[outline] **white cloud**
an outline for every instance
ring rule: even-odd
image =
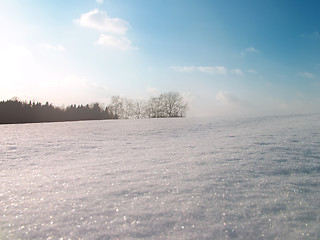
[[[247,55],[245,54],[255,53],[259,53],[259,51],[255,48],[251,46],[252,47],[249,47],[243,50],[241,54],[243,56]]]
[[[224,104],[232,104],[239,103],[239,100],[234,96],[229,93],[230,92],[224,91],[219,91],[216,96],[216,99],[220,102]]]
[[[227,75],[229,71],[229,73],[235,74],[239,76],[245,76],[245,73],[239,68],[237,68],[230,70],[223,66],[172,66],[169,68],[177,72],[189,73],[194,72],[200,72],[208,74],[217,75]],[[255,70],[251,69],[250,68],[247,72],[252,74],[257,73]]]
[[[227,68],[226,68],[222,66],[213,66],[215,67],[207,66],[171,66],[170,68],[175,71],[178,72],[199,72],[211,74],[215,75],[218,74],[226,75],[227,73]]]
[[[129,23],[126,21],[122,19],[118,18],[112,18],[108,17],[106,13],[97,9],[95,9],[87,13],[82,14],[80,18],[73,21],[77,23],[81,26],[90,28],[103,32],[107,32],[115,34],[124,35],[125,35],[127,30],[128,30]]]
[[[170,68],[175,71],[178,72],[193,72],[195,71],[195,67],[193,66],[171,66]]]
[[[42,49],[52,51],[65,51],[65,49],[62,45],[58,44],[59,45],[53,45],[45,43],[37,45]]]
[[[257,71],[253,69],[250,69],[246,71],[249,73],[252,74],[257,74]]]
[[[203,67],[199,66],[201,67],[197,67],[197,70],[204,73],[214,74],[212,75],[219,74],[226,75],[227,73],[227,68],[223,67],[223,66],[207,67]]]
[[[152,94],[150,95],[155,95],[159,94],[159,90],[156,88],[155,88],[150,87],[146,89],[147,93]]]
[[[104,0],[96,0],[96,2],[102,4]]]
[[[101,34],[97,42],[94,43],[105,47],[109,47],[119,49],[123,51],[134,49],[132,46],[131,42],[128,38],[124,37],[116,37],[111,35]]]
[[[299,75],[300,76],[304,78],[313,78],[316,76],[312,73],[308,72],[300,72]]]
[[[230,71],[232,72],[232,73],[240,76],[244,76],[245,74],[244,73],[241,69],[237,68]]]
[[[82,14],[79,19],[73,20],[81,26],[91,28],[97,30],[101,33],[99,39],[95,43],[96,45],[100,45],[104,47],[113,48],[125,51],[133,49],[137,49],[131,45],[131,41],[125,36],[128,29],[129,23],[123,19],[117,18],[112,18],[108,17],[106,13],[98,9],[96,9],[86,13]],[[97,2],[102,3],[104,0],[97,0]]]

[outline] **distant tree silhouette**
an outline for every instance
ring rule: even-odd
[[[39,102],[22,102],[14,99],[12,100],[4,101],[0,102],[0,124],[19,123],[26,123],[49,122],[69,121],[90,120],[96,120],[109,119],[113,117],[109,113],[108,108],[102,109],[97,102],[91,106],[87,105],[85,106],[81,105],[77,106],[75,105],[71,105],[64,109],[57,107],[55,107],[47,102],[43,105]]]

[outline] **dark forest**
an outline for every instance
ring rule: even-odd
[[[43,104],[39,102],[23,102],[16,100],[9,100],[0,102],[0,124],[27,123],[52,122],[72,121],[87,120],[98,120],[114,118],[108,112],[107,108],[103,110],[98,103],[96,103],[90,106],[88,105],[85,106],[81,105],[71,105],[65,108],[56,107],[49,103]]]

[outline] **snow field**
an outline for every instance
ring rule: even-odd
[[[320,175],[320,115],[302,115],[300,116],[268,117],[237,119],[160,119],[76,122],[14,125],[0,125],[0,229],[8,239],[188,239],[320,239]]]

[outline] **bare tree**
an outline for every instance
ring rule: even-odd
[[[170,93],[165,93],[160,95],[160,99],[161,99],[164,116],[165,117],[181,117],[185,116],[187,108],[187,104],[185,103],[184,102],[182,95],[177,92],[168,92]]]
[[[162,102],[160,98],[161,97],[153,97],[149,99],[147,107],[147,114],[149,118],[156,118],[163,117],[162,108]]]
[[[111,100],[111,102],[108,106],[110,113],[114,119],[122,118],[123,112],[123,107],[122,98],[121,100],[120,96],[113,96]]]
[[[132,109],[132,114],[133,118],[139,119],[141,118],[145,118],[146,116],[146,106],[147,106],[145,101],[143,100],[136,100],[133,102]]]
[[[133,101],[129,99],[125,98],[122,98],[123,112],[121,118],[126,119],[132,118],[133,116]]]

